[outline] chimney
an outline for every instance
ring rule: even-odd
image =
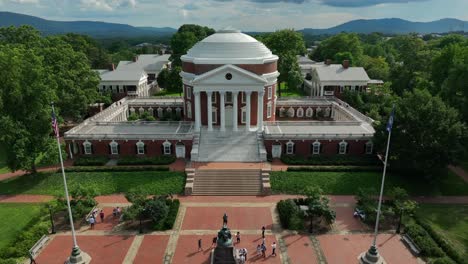
[[[133,62],[137,62],[138,58],[138,55],[137,55],[133,57]]]
[[[326,59],[325,63],[326,65],[330,65],[332,61],[331,59]]]
[[[115,69],[115,64],[113,63],[109,65],[109,69],[110,71],[114,71]]]
[[[348,67],[349,69],[349,62],[350,64],[349,60],[343,60],[342,64],[343,68],[347,69]]]

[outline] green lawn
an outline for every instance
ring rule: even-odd
[[[440,205],[420,204],[416,213],[422,221],[426,221],[429,224],[438,232],[448,239],[455,248],[464,255],[466,260],[468,257],[468,205]]]
[[[317,185],[321,187],[325,193],[339,195],[351,195],[356,194],[359,188],[372,188],[379,190],[381,182],[381,172],[272,172],[270,177],[273,192],[278,193],[297,194],[301,192],[305,186],[313,185]],[[452,173],[449,173],[445,180],[438,184],[432,185],[423,180],[417,180],[407,177],[406,178],[395,174],[388,174],[386,178],[385,189],[388,190],[395,186],[399,186],[405,188],[411,195],[468,195],[468,184]]]
[[[174,96],[179,97],[183,95],[182,93],[176,92],[169,92],[164,90],[159,92],[153,95],[156,96]]]
[[[297,97],[306,96],[306,95],[303,90],[299,89],[300,88],[292,89],[287,86],[287,83],[281,83],[281,97]],[[277,90],[277,94],[279,97],[279,94]]]
[[[2,146],[0,144],[0,174],[6,173],[10,172],[6,164],[6,155],[4,150]]]
[[[142,171],[138,172],[71,172],[67,173],[67,181],[70,191],[79,184],[87,188],[93,188],[99,195],[103,195],[117,193],[123,193],[131,191],[137,191],[146,194],[165,194],[172,193],[174,194],[183,192],[185,177],[184,173],[179,172]],[[27,175],[17,178],[0,182],[0,194],[36,194],[61,195],[64,193],[63,186],[63,179],[61,173],[39,173],[34,175]]]
[[[1,237],[0,242],[0,250],[6,246],[14,240],[22,229],[24,229],[32,219],[34,219],[39,215],[41,207],[40,205],[26,204],[0,204],[0,217],[1,221],[0,230]]]

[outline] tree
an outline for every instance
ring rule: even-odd
[[[390,72],[390,68],[388,64],[385,60],[385,58],[381,57],[373,58],[366,55],[364,55],[361,60],[361,64],[365,69],[368,75],[371,79],[376,79],[383,80],[385,81],[389,79]]]
[[[172,64],[174,66],[181,66],[180,56],[186,54],[188,50],[192,47],[198,42],[202,40],[208,36],[215,33],[214,29],[197,25],[191,24],[183,24],[178,30],[171,38],[171,46],[173,53],[171,56]]]
[[[457,161],[463,152],[461,143],[466,131],[464,124],[460,121],[457,110],[448,106],[442,101],[440,97],[433,96],[426,90],[421,90],[417,89],[412,92],[405,92],[402,98],[397,101],[395,119],[392,134],[391,154],[389,163],[392,167],[419,172],[429,177],[438,175],[447,165]],[[385,142],[387,135],[384,121],[377,127],[376,140],[381,142]]]
[[[395,187],[390,191],[389,196],[393,203],[394,209],[398,215],[398,224],[396,229],[396,233],[400,233],[401,226],[404,214],[411,214],[416,208],[417,207],[417,203],[409,198],[409,196],[405,189],[399,187]]]
[[[64,35],[54,36],[48,37],[51,39],[57,38],[65,42],[71,46],[75,52],[81,52],[86,55],[88,59],[90,67],[94,69],[104,69],[110,66],[111,61],[111,57],[103,47],[95,40],[89,36],[72,33],[68,33]]]
[[[320,221],[324,220],[328,224],[332,224],[336,217],[336,213],[330,208],[329,203],[329,199],[323,195],[323,191],[319,187],[315,186],[310,186],[305,189],[304,193],[307,197],[308,206],[307,215],[309,216],[310,222],[309,232],[313,232],[314,221],[316,217]]]
[[[288,73],[288,78],[287,82],[289,89],[298,89],[298,86],[302,84],[303,83],[303,79],[302,75],[300,71],[295,69],[291,69]]]
[[[331,59],[335,58],[335,55],[342,52],[348,52],[351,54],[355,61],[359,61],[363,53],[363,49],[362,44],[357,34],[351,33],[342,33],[331,37],[321,42],[317,49],[316,49],[312,55],[313,60],[319,60],[323,61],[327,59]]]
[[[354,59],[353,55],[349,52],[338,52],[340,53],[336,53],[334,57],[334,62],[338,64],[341,64],[344,60],[348,60],[349,62],[349,66],[353,66],[354,64]]]
[[[181,94],[183,89],[182,90],[183,85],[182,80],[180,76],[181,68],[180,66],[174,66],[170,71],[168,75],[166,86],[166,90],[171,93],[177,93]]]
[[[157,80],[158,86],[162,88],[166,88],[166,86],[168,82],[170,72],[168,68],[163,68],[165,69],[161,70],[157,77]]]

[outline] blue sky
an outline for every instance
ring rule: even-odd
[[[185,23],[195,23],[209,26],[217,29],[230,26],[246,31],[268,31],[285,28],[301,29],[305,27],[314,28],[325,28],[355,19],[364,19],[397,17],[413,21],[430,21],[448,17],[468,20],[468,0],[0,0],[0,10],[27,14],[53,20],[89,20],[122,23],[138,26],[153,26],[157,27],[168,26],[176,28]]]

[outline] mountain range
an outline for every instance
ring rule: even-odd
[[[93,37],[103,38],[106,37],[134,37],[141,36],[170,35],[178,30],[170,27],[136,27],[125,24],[111,23],[95,21],[56,21],[48,20],[33,16],[9,12],[0,12],[0,27],[10,26],[31,25],[46,35],[69,33],[69,32],[89,35]],[[342,32],[347,32],[366,33],[379,32],[387,34],[403,34],[415,32],[423,34],[434,33],[443,33],[455,31],[463,31],[468,32],[468,21],[448,18],[430,22],[413,22],[396,18],[383,18],[385,19],[356,20],[350,21],[330,28],[324,29],[305,28],[299,31],[307,35],[328,34],[336,34]]]

